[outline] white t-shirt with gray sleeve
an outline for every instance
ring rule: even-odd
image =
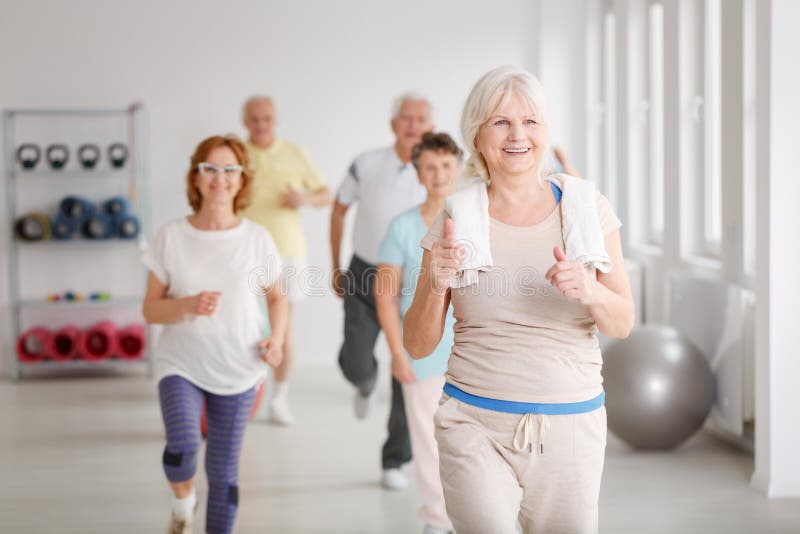
[[[365,261],[374,265],[378,260],[380,244],[393,217],[425,201],[427,194],[425,188],[419,182],[415,168],[411,162],[403,164],[393,146],[363,153],[355,158],[337,191],[336,201],[346,206],[358,201],[358,206],[354,226],[354,240],[353,247],[355,255]]]

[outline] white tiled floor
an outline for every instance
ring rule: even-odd
[[[153,383],[140,376],[26,380],[18,384],[0,382],[0,533],[159,533],[165,530],[168,513],[168,491],[161,471],[162,429]],[[242,462],[241,501],[236,533],[419,533],[423,527],[416,516],[417,501],[413,487],[403,492],[387,492],[378,487],[379,457],[388,406],[385,379],[374,414],[364,423],[355,422],[351,412],[351,391],[335,368],[299,368],[291,395],[299,423],[289,429],[266,426],[263,415],[248,428]],[[748,486],[753,459],[705,435],[698,435],[673,453],[637,453],[610,436],[601,502],[601,533],[800,533],[800,500],[767,501]],[[195,533],[202,532],[202,509]]]

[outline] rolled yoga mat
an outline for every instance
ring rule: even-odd
[[[74,326],[66,326],[58,330],[50,337],[47,350],[48,355],[55,360],[60,361],[70,360],[77,357],[78,349],[78,345],[80,334],[80,330]]]
[[[146,335],[144,325],[138,324],[132,324],[118,330],[116,334],[116,355],[120,358],[130,360],[141,358],[144,354],[146,343]]]
[[[105,201],[102,205],[102,212],[113,218],[121,217],[129,214],[130,210],[130,203],[127,198],[119,196],[120,197],[113,197]]]
[[[61,213],[65,215],[69,219],[80,225],[92,217],[95,213],[95,207],[93,203],[86,198],[75,196],[67,196],[61,200],[59,207]]]
[[[97,213],[81,225],[81,232],[84,237],[88,239],[107,239],[113,236],[114,232],[114,225],[112,219],[104,214],[100,213]]]
[[[17,219],[14,226],[15,234],[18,239],[31,242],[51,239],[51,230],[49,217],[43,213],[35,212],[31,212]]]
[[[75,222],[62,213],[60,213],[55,216],[51,222],[51,231],[53,239],[69,239],[76,233],[76,226]]]
[[[110,321],[102,321],[83,331],[79,337],[78,344],[78,354],[81,359],[93,361],[108,359],[116,352],[116,326]]]
[[[116,218],[113,220],[114,227],[114,232],[120,239],[134,239],[138,236],[140,229],[140,224],[138,218],[132,215],[128,215]]]
[[[16,346],[17,356],[20,361],[25,362],[38,362],[48,357],[47,349],[51,338],[51,332],[46,328],[42,326],[37,326],[24,331],[18,338]]]

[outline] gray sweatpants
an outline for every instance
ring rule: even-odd
[[[373,292],[376,273],[376,267],[354,255],[347,272],[344,301],[345,318],[344,329],[344,341],[339,353],[338,361],[345,378],[352,384],[358,388],[362,395],[369,395],[376,385],[378,368],[377,360],[374,353],[374,348],[380,329]],[[392,377],[392,391],[391,406],[388,423],[388,436],[382,448],[382,465],[384,469],[397,468],[411,459],[411,448],[406,418],[401,384]]]
[[[507,534],[515,532],[518,520],[525,534],[593,534],[598,530],[598,504],[606,441],[606,413],[604,407],[587,413],[567,415],[522,415],[492,411],[466,404],[445,394],[435,416],[435,435],[439,449],[440,472],[448,514],[458,534]]]

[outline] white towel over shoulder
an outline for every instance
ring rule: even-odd
[[[479,181],[458,191],[446,199],[444,210],[454,222],[454,232],[453,239],[466,250],[466,256],[457,275],[452,287],[463,287],[478,283],[478,271],[489,271],[493,265],[493,261],[490,250],[488,196],[485,182]]]
[[[565,174],[554,174],[545,179],[556,184],[562,191],[561,207],[562,215],[562,234],[566,249],[565,254],[569,260],[578,261],[585,265],[591,265],[601,272],[606,273],[610,272],[613,266],[610,258],[605,248],[605,241],[599,218],[597,203],[597,191],[594,183],[584,179]]]
[[[564,174],[547,176],[547,181],[552,182],[561,189],[562,231],[567,258],[592,266],[605,273],[611,271],[612,263],[605,249],[604,238],[599,219],[596,188],[592,182]],[[454,288],[465,287],[478,282],[478,272],[490,270],[493,266],[490,243],[488,196],[485,182],[479,181],[453,194],[445,201],[445,211],[454,222],[454,239],[468,252],[453,284]]]

